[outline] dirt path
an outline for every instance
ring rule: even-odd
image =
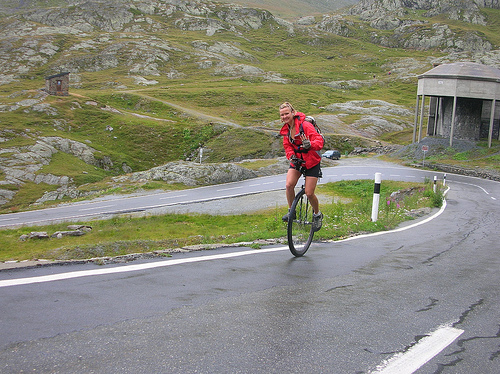
[[[161,102],[174,108],[183,111],[189,115],[208,122],[213,122],[238,128],[242,128],[243,126],[233,122],[227,120],[220,117],[208,115],[193,109],[184,107],[180,105],[164,100],[158,99],[158,98],[141,93],[136,90],[129,90],[125,91],[119,91],[125,93],[133,93],[142,97],[152,100]]]

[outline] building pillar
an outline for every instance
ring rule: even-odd
[[[456,111],[457,97],[455,94],[453,101],[453,109],[451,122],[450,135],[450,140],[449,144],[451,148],[452,145],[453,143],[453,136],[455,124]]]
[[[434,116],[433,133],[432,135],[436,136],[438,132],[438,128],[439,110],[439,103],[440,105],[439,97],[434,97],[434,103],[435,107]]]
[[[443,99],[443,98],[441,95],[439,98],[439,123],[438,130],[436,134],[438,135],[442,135],[443,131],[444,121]]]
[[[492,142],[493,129],[495,112],[496,103],[496,99],[493,99],[492,102],[490,116],[489,134],[488,137],[488,147],[491,148]],[[500,129],[499,131],[499,138],[500,136]]]
[[[415,114],[414,125],[413,134],[413,138],[412,143],[415,143],[416,141],[416,132],[418,121],[419,103],[419,96],[418,93],[416,99]]]
[[[423,123],[425,104],[425,96],[423,93],[422,98],[422,104],[421,108],[419,125],[418,136],[418,142],[420,143],[422,139],[422,133]]]

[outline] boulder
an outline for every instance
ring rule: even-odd
[[[70,231],[58,231],[51,235],[52,238],[61,238],[65,236],[81,236],[86,234],[86,232],[78,230],[74,230]]]
[[[29,236],[27,237],[30,239],[48,239],[49,237],[48,233],[46,232],[30,232]]]

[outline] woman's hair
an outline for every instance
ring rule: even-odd
[[[295,112],[295,110],[292,105],[288,102],[283,102],[285,103],[282,103],[279,107],[280,110],[285,108],[289,108],[292,112]]]

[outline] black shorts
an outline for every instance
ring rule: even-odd
[[[308,176],[312,177],[321,178],[322,176],[322,172],[321,170],[320,163],[319,163],[311,168],[307,169],[306,170],[305,176],[308,177]],[[300,169],[291,165],[290,168],[293,169],[299,170]]]

